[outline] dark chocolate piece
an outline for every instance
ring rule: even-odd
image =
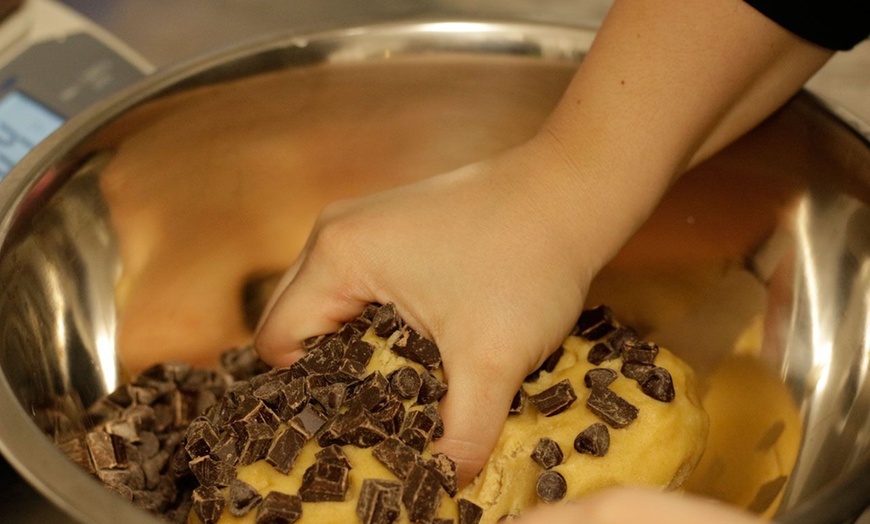
[[[574,441],[574,448],[578,452],[595,456],[602,457],[606,455],[609,449],[610,440],[608,428],[603,424],[599,422],[591,425],[579,433]]]
[[[236,432],[239,438],[239,442],[237,446],[238,452],[237,465],[248,465],[265,457],[272,443],[274,436],[274,432],[271,427],[265,424],[256,423],[243,424]]]
[[[278,409],[282,401],[282,389],[286,385],[282,380],[274,379],[266,382],[253,390],[252,395],[263,402],[268,406],[274,409]]]
[[[377,410],[371,414],[383,425],[384,429],[388,435],[394,435],[400,432],[403,423],[406,411],[402,402],[398,399],[393,398],[382,405]]]
[[[356,513],[363,524],[393,524],[398,518],[401,512],[400,504],[402,488],[402,483],[398,481],[379,479],[364,479],[356,508]]]
[[[307,393],[306,379],[301,377],[292,379],[280,389],[280,395],[276,411],[279,416],[282,420],[288,420],[298,414],[307,404],[309,397]]]
[[[328,419],[326,417],[311,406],[305,406],[297,415],[290,420],[289,425],[301,433],[307,438],[311,438],[314,434],[318,432]]]
[[[596,340],[602,338],[611,332],[616,329],[613,323],[613,313],[607,306],[601,305],[594,308],[583,311],[580,316],[571,334],[574,336],[580,335],[588,340]]]
[[[218,442],[219,438],[214,428],[208,419],[204,417],[198,417],[193,420],[188,428],[185,447],[186,450],[192,458],[198,457],[210,454],[213,448]]]
[[[389,383],[382,373],[375,371],[370,374],[361,382],[348,389],[347,404],[350,406],[358,406],[370,411],[375,411],[388,397]]]
[[[272,491],[266,495],[260,505],[257,513],[256,524],[291,524],[299,520],[302,515],[302,500],[298,496]]]
[[[565,379],[537,394],[528,397],[529,401],[544,415],[548,417],[553,416],[562,412],[572,405],[577,398],[573,388],[568,379]]]
[[[199,483],[203,486],[215,486],[222,487],[229,486],[235,478],[235,468],[227,464],[218,461],[208,455],[204,456],[198,457],[189,462],[189,467]]]
[[[546,372],[551,373],[555,369],[564,353],[564,348],[561,346],[549,355],[542,365],[524,379],[524,382],[533,382],[537,380],[542,372]]]
[[[336,463],[328,461],[317,461],[304,472],[299,494],[303,502],[345,501],[348,487],[348,468]]]
[[[409,521],[414,522],[429,522],[434,519],[441,502],[441,484],[436,475],[428,468],[420,464],[415,464],[411,467],[403,486],[402,501],[408,513]]]
[[[413,368],[409,366],[403,366],[391,373],[388,377],[390,385],[390,390],[396,395],[404,399],[413,399],[418,393],[422,383],[419,373]]]
[[[424,465],[432,471],[436,476],[444,489],[451,497],[455,496],[458,490],[458,480],[456,472],[457,467],[455,462],[446,455],[442,453],[434,453],[431,458],[425,461]]]
[[[549,470],[543,472],[539,477],[536,483],[536,492],[539,498],[546,503],[554,503],[560,501],[565,497],[567,490],[567,485],[564,477],[556,471]]]
[[[353,469],[347,456],[340,446],[336,445],[330,445],[322,449],[315,453],[315,458],[317,461],[332,462],[348,469]]]
[[[562,451],[557,442],[547,437],[543,437],[539,441],[532,453],[531,458],[544,469],[548,470],[562,463],[564,456]]]
[[[483,514],[483,509],[474,503],[466,499],[460,498],[457,503],[458,511],[458,524],[479,524]]]
[[[334,336],[330,336],[321,342],[304,356],[296,362],[296,365],[304,369],[309,374],[326,374],[334,372],[338,367],[340,360],[344,353],[344,347],[340,340]]]
[[[404,326],[400,331],[400,335],[391,347],[394,352],[403,357],[420,364],[431,370],[437,368],[441,363],[441,359],[440,352],[436,344],[408,326]]]
[[[638,334],[631,327],[621,326],[614,330],[607,339],[606,342],[613,350],[620,354],[621,354],[626,344],[638,339]]]
[[[646,364],[653,364],[656,357],[659,351],[659,346],[653,343],[639,340],[633,340],[625,343],[623,348],[622,355],[624,362],[636,362]]]
[[[621,373],[626,377],[638,381],[639,383],[643,382],[650,373],[654,370],[655,365],[637,362],[624,362],[621,368]]]
[[[341,445],[348,444],[363,448],[370,447],[384,440],[388,435],[382,424],[367,410],[358,405],[352,407],[347,411],[338,415],[331,421],[328,431],[322,432],[317,441],[321,446],[325,447],[331,444],[337,444]]]
[[[121,437],[100,431],[89,433],[86,438],[88,450],[96,470],[102,470],[127,467],[127,457],[125,444]]]
[[[193,510],[203,524],[213,524],[217,522],[221,515],[226,502],[224,496],[218,488],[213,486],[201,486],[193,490],[192,497]]]
[[[307,439],[304,435],[292,427],[288,427],[276,436],[273,440],[270,447],[267,452],[265,460],[278,471],[284,474],[288,474],[291,470],[297,459]]]
[[[524,390],[520,388],[515,395],[512,401],[509,411],[509,415],[514,415],[522,413],[524,408],[527,396]]]
[[[441,438],[444,433],[444,427],[443,420],[435,404],[426,404],[423,409],[423,411],[428,417],[434,421],[434,426],[431,438],[433,441]]]
[[[233,432],[226,432],[221,436],[219,441],[212,450],[212,456],[229,465],[234,466],[238,460],[238,438]]]
[[[400,327],[400,319],[395,306],[392,302],[379,307],[375,313],[371,321],[372,328],[375,334],[383,338],[387,338]]]
[[[433,434],[435,426],[435,421],[422,410],[414,410],[406,413],[402,427],[399,434],[399,438],[404,442],[419,452],[422,453],[425,448],[428,444]]]
[[[675,392],[672,377],[666,369],[661,367],[655,367],[643,380],[640,384],[643,392],[650,397],[659,401],[668,403],[673,401],[675,397]]]
[[[344,358],[359,363],[364,368],[368,365],[375,351],[375,347],[371,344],[362,340],[355,340],[349,344],[345,351]]]
[[[343,403],[345,398],[347,388],[345,384],[339,383],[332,384],[318,387],[310,387],[309,392],[312,400],[320,405],[326,415],[335,415]]]
[[[418,398],[417,402],[420,404],[427,404],[439,401],[447,392],[448,386],[437,378],[435,375],[425,370],[421,375],[422,383],[418,394]]]
[[[627,401],[610,390],[604,387],[593,387],[587,400],[586,405],[592,412],[613,428],[622,428],[627,426],[637,418],[638,413],[638,409]]]
[[[400,479],[405,479],[412,466],[418,461],[419,455],[415,450],[397,438],[398,437],[391,436],[373,447],[372,452],[373,456],[378,460],[389,470]]]
[[[262,496],[250,485],[242,481],[236,479],[230,484],[229,509],[230,513],[234,516],[241,517],[248,513],[262,501]]]
[[[615,370],[607,368],[595,368],[588,370],[584,377],[584,383],[588,389],[597,386],[605,387],[611,384],[618,377],[618,373]]]
[[[600,365],[604,362],[613,360],[620,357],[620,353],[607,344],[602,342],[598,342],[589,351],[587,355],[587,360],[592,364],[596,366]]]

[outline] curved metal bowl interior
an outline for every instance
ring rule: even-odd
[[[448,170],[485,157],[531,137],[557,101],[594,35],[584,29],[526,24],[452,21],[398,24],[257,42],[160,73],[72,120],[24,160],[0,186],[0,449],[26,478],[72,517],[89,522],[151,522],[155,519],[120,500],[63,457],[52,442],[85,425],[84,407],[134,372],[156,361],[180,359],[208,366],[223,349],[250,339],[252,318],[246,312],[251,285],[290,265],[320,208],[332,200],[359,195]],[[794,416],[794,434],[777,418],[766,434],[768,448],[789,440],[779,474],[762,480],[746,501],[726,488],[713,463],[692,486],[698,491],[792,522],[842,522],[870,504],[870,382],[870,197],[870,148],[861,123],[847,124],[805,93],[742,140],[680,179],[645,226],[596,280],[589,300],[609,302],[621,316],[692,363],[711,394],[720,370],[743,358],[767,375]],[[745,441],[747,464],[761,444]],[[755,384],[743,388],[751,397]]]

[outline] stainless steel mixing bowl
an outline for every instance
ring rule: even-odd
[[[171,358],[208,365],[219,351],[250,338],[244,299],[250,284],[289,265],[321,206],[333,199],[365,193],[454,168],[504,149],[531,136],[556,102],[594,33],[573,27],[472,21],[405,23],[254,42],[156,75],[69,122],[25,159],[0,186],[0,450],[22,475],[66,513],[85,522],[151,522],[155,519],[120,500],[64,457],[52,444],[57,435],[82,428],[85,406],[148,363]],[[776,455],[779,476],[766,480],[743,506],[788,522],[846,522],[870,504],[870,155],[868,128],[804,93],[753,132],[683,178],[666,197],[652,218],[596,281],[589,301],[608,301],[620,315],[694,364],[710,396],[723,363],[740,360],[767,374],[785,394],[782,407],[766,411],[796,420],[791,454]],[[772,425],[761,442],[743,442],[747,457],[713,464],[692,489],[728,500],[728,491],[716,486],[716,471],[753,464],[752,454],[778,446],[788,433],[785,417]],[[740,392],[749,399],[729,406],[738,411],[761,401],[762,387],[737,373]]]

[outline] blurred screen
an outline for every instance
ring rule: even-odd
[[[10,91],[0,99],[0,180],[34,147],[48,136],[64,122],[63,118],[19,91]]]

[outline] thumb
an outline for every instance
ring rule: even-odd
[[[304,355],[303,342],[308,338],[337,331],[343,323],[359,315],[370,301],[358,289],[350,286],[325,264],[310,264],[310,258],[306,258],[292,267],[282,281],[283,288],[278,287],[254,337],[254,344],[261,358],[268,363],[277,367],[288,366]]]
[[[505,368],[502,359],[469,359],[474,351],[466,351],[460,364],[448,359],[443,363],[448,389],[439,406],[445,430],[444,435],[434,443],[437,450],[453,459],[457,466],[457,475],[460,487],[470,482],[481,470],[490,456],[503,428],[512,401],[525,375],[522,369]]]

